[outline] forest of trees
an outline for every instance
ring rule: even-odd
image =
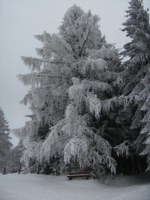
[[[6,174],[4,173],[10,173],[19,172],[19,169],[20,171],[22,166],[21,159],[22,155],[25,148],[24,148],[22,140],[19,141],[17,145],[17,146],[14,147],[12,143],[11,144],[11,139],[10,135],[11,135],[8,122],[7,121],[4,114],[3,110],[0,107],[0,173]]]
[[[129,174],[136,174],[150,169],[150,29],[148,12],[143,7],[142,0],[131,0],[127,11],[126,20],[123,24],[123,30],[131,41],[124,45],[124,49],[121,53],[116,49],[114,45],[107,42],[100,30],[99,23],[99,16],[91,14],[91,11],[85,12],[79,7],[75,5],[68,9],[59,28],[59,34],[52,34],[45,32],[34,37],[43,43],[41,48],[36,48],[37,57],[22,57],[24,63],[30,68],[30,73],[18,75],[18,78],[26,85],[30,87],[30,89],[21,102],[30,107],[32,115],[27,116],[31,119],[26,122],[25,126],[20,129],[14,130],[15,134],[20,137],[25,148],[21,160],[26,166],[28,170],[37,165],[43,173],[49,166],[55,168],[60,174],[74,168],[91,170],[95,176],[99,176],[103,174],[116,174],[120,173]]]
[[[11,150],[12,145],[10,141],[10,135],[9,137],[10,132],[7,120],[5,118],[3,110],[0,107],[0,173],[3,173],[5,169],[6,166],[8,166],[9,158]]]

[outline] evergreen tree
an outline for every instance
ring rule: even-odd
[[[129,123],[130,127],[130,132],[132,136],[132,148],[133,152],[137,155],[143,151],[142,155],[149,155],[149,131],[150,131],[148,123],[149,119],[149,103],[150,81],[150,33],[149,16],[146,10],[144,10],[141,0],[130,0],[130,6],[127,12],[127,21],[123,25],[126,27],[122,30],[127,32],[127,36],[130,37],[131,41],[124,45],[124,50],[121,55],[128,56],[128,60],[124,64],[125,70],[124,75],[124,79],[125,85],[123,90],[123,94],[129,97],[134,97],[134,101],[126,108],[125,113],[131,113],[131,123]],[[143,170],[144,166],[140,166],[139,171]],[[143,152],[144,147],[146,142],[146,147]],[[143,118],[144,114],[146,116]]]
[[[141,0],[131,0],[129,9],[127,11],[127,21],[122,25],[126,26],[121,30],[126,31],[128,37],[130,37],[130,42],[124,45],[124,49],[125,49],[121,54],[129,59],[125,63],[125,67],[127,67],[126,74],[125,78],[126,78],[124,93],[126,95],[130,93],[138,82],[142,79],[146,72],[147,68],[147,63],[149,63],[150,55],[150,31],[149,20],[149,16],[146,10],[144,10]]]
[[[101,173],[111,172],[115,174],[116,168],[116,162],[112,156],[112,148],[110,143],[106,138],[106,133],[102,127],[101,122],[102,118],[106,118],[114,107],[114,104],[122,104],[122,97],[115,98],[115,95],[118,95],[118,86],[121,82],[119,75],[119,70],[120,62],[117,50],[112,45],[107,43],[102,35],[98,25],[99,19],[97,15],[92,15],[90,11],[87,13],[74,4],[65,14],[60,30],[59,34],[49,34],[45,32],[41,35],[36,36],[43,44],[42,49],[37,49],[37,53],[41,58],[22,57],[24,61],[31,69],[31,74],[19,75],[19,79],[26,84],[31,86],[31,89],[24,99],[24,104],[29,103],[33,113],[31,121],[27,122],[25,127],[20,130],[14,131],[24,139],[24,143],[26,150],[23,157],[28,164],[34,160],[40,162],[48,163],[58,159],[61,166],[72,163],[77,163],[80,168],[91,168],[94,172]]]
[[[122,24],[124,25],[124,27],[123,31],[126,31],[128,37],[130,37],[131,41],[123,46],[125,50],[121,53],[124,54],[122,55],[129,56],[130,60],[130,66],[132,63],[132,65],[143,62],[148,61],[150,58],[150,44],[149,46],[150,36],[149,17],[149,16],[146,10],[144,10],[143,5],[142,6],[143,2],[142,0],[132,0],[128,3],[130,4],[129,9],[125,12],[127,12],[127,16],[126,17],[128,18],[126,22]]]
[[[0,109],[0,172],[3,172],[4,168],[5,167],[6,167],[8,163],[7,164],[8,160],[8,157],[10,153],[10,150],[12,145],[10,141],[10,137],[9,136],[10,132],[9,128],[8,123],[5,118],[4,114],[1,108]]]

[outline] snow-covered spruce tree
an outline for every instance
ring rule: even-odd
[[[131,41],[124,45],[124,49],[125,49],[121,54],[126,57],[129,58],[125,64],[126,65],[127,65],[128,70],[126,70],[126,81],[125,83],[126,87],[124,89],[124,93],[125,95],[130,93],[138,82],[146,72],[147,68],[146,66],[150,59],[150,31],[149,20],[149,16],[146,10],[144,10],[141,0],[131,0],[129,4],[130,4],[129,9],[125,12],[127,12],[127,20],[124,24],[123,22],[124,28],[122,31],[126,31],[127,35],[130,39]],[[127,81],[128,84],[126,84]]]
[[[23,158],[26,163],[37,161],[43,163],[51,163],[56,160],[60,162],[60,166],[63,168],[68,165],[77,163],[79,168],[89,168],[98,174],[107,172],[115,173],[116,169],[116,163],[112,156],[112,149],[111,145],[105,138],[106,135],[105,128],[101,122],[102,116],[104,122],[115,104],[122,104],[122,96],[118,100],[113,96],[117,94],[117,88],[121,81],[118,71],[120,63],[117,50],[111,44],[107,44],[104,37],[103,38],[98,24],[99,20],[97,15],[92,15],[90,11],[87,13],[74,4],[66,13],[58,34],[49,34],[45,32],[41,35],[36,36],[43,44],[42,48],[36,50],[40,58],[23,57],[25,64],[29,66],[31,70],[31,74],[19,75],[19,79],[27,85],[31,86],[30,90],[23,100],[25,104],[29,104],[33,113],[31,121],[27,122],[25,127],[15,132],[23,138],[26,149]]]
[[[120,80],[115,70],[117,70],[119,63],[118,53],[112,45],[106,43],[105,39],[101,35],[98,24],[99,20],[97,16],[93,16],[91,12],[85,13],[78,7],[74,5],[67,12],[64,17],[62,25],[60,27],[60,36],[70,47],[72,56],[74,60],[71,61],[70,66],[72,78],[71,79],[73,84],[69,86],[67,91],[69,98],[65,112],[65,117],[54,126],[51,129],[48,136],[42,146],[41,155],[49,162],[50,159],[56,155],[64,159],[65,164],[77,164],[79,168],[90,168],[97,173],[106,173],[106,171],[116,172],[116,163],[111,154],[112,149],[110,143],[104,138],[102,132],[98,130],[101,125],[99,123],[102,115],[107,115],[114,104],[109,104],[109,99],[112,98],[115,92],[115,88]]]
[[[9,136],[10,132],[9,128],[8,123],[5,118],[4,114],[1,108],[0,109],[0,172],[4,172],[2,171],[5,169],[3,168],[8,166],[8,161],[11,148],[12,145],[10,141],[10,137]]]
[[[149,23],[149,16],[147,11],[145,10],[144,9],[142,0],[131,0],[129,3],[130,5],[127,11],[126,10],[127,14],[126,17],[128,18],[126,22],[124,24],[123,22],[124,28],[123,27],[122,31],[126,31],[127,35],[127,37],[130,37],[131,41],[124,45],[124,49],[126,49],[121,53],[125,56],[131,57],[130,58],[130,62],[134,65],[134,63],[142,62],[146,62],[149,61],[150,57],[149,50],[150,52],[150,45],[148,41],[150,40],[150,35],[149,37],[150,32]]]
[[[142,154],[149,154],[149,138],[148,140],[150,130],[148,125],[149,105],[150,79],[150,33],[149,16],[146,10],[144,10],[141,0],[130,0],[130,6],[127,12],[127,21],[123,24],[125,28],[122,30],[127,32],[127,36],[130,37],[131,41],[123,46],[125,50],[121,54],[128,57],[128,59],[123,66],[125,66],[124,79],[125,86],[124,87],[123,94],[130,97],[134,97],[134,102],[128,106],[124,112],[126,113],[130,113],[131,123],[131,127],[130,132],[133,138],[132,141],[132,150],[136,157],[142,151],[144,147],[143,143],[147,143],[146,148]],[[141,166],[138,160],[136,166],[140,165],[138,171],[142,171],[146,166]],[[143,118],[144,114],[146,116]]]

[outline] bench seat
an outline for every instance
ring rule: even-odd
[[[84,178],[89,179],[91,175],[90,176],[90,172],[84,171],[80,171],[82,172],[70,172],[67,176],[69,180],[72,180],[72,178],[82,177],[86,177]]]

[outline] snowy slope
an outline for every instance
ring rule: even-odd
[[[103,184],[95,180],[85,180],[81,179],[73,180],[69,181],[65,176],[56,176],[34,175],[28,174],[24,175],[12,174],[7,175],[0,175],[0,200],[150,200],[150,182],[149,177],[121,177],[110,179],[103,180]]]

